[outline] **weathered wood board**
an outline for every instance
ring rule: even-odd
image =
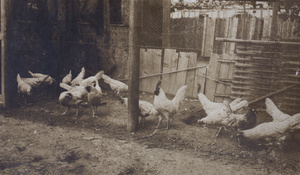
[[[187,97],[193,97],[194,82],[195,80],[196,69],[192,69],[194,70],[188,70],[186,74],[186,80],[185,84],[187,85],[186,96]],[[188,56],[188,68],[194,67],[196,66],[197,58],[197,53],[195,52],[190,52]]]
[[[167,73],[176,71],[177,70],[178,58],[179,54],[177,53],[175,49],[165,49],[164,54],[163,69],[163,73]],[[175,73],[171,73],[173,74],[167,74],[162,76],[162,87],[166,94],[174,94],[175,88],[176,75],[178,75]]]
[[[158,49],[141,49],[140,52],[140,76],[143,77],[155,74],[161,73],[161,64],[162,54],[162,50]],[[154,76],[156,77],[142,78],[140,84],[140,90],[146,92],[153,93],[155,89],[155,87],[157,83],[160,79],[160,76]]]
[[[189,53],[185,52],[180,52],[179,54],[179,58],[178,63],[177,70],[183,70],[187,69],[189,60]],[[177,72],[176,78],[175,89],[176,92],[175,93],[176,95],[177,90],[184,85],[185,85],[186,79],[187,71],[179,71],[181,72]]]

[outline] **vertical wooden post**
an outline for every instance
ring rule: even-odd
[[[274,3],[273,1],[272,17],[271,31],[270,36],[271,40],[276,40],[277,33],[278,29],[277,19],[278,15],[279,2],[277,1],[275,1]]]
[[[6,91],[7,93],[6,87],[7,89],[6,82],[6,66],[7,48],[7,24],[8,18],[7,20],[8,15],[7,10],[9,2],[6,0],[1,0],[1,38],[0,36],[1,42],[1,93],[3,100],[3,107],[6,107],[7,105],[7,98]]]
[[[140,63],[139,57],[138,38],[138,25],[137,21],[138,17],[138,9],[142,7],[137,6],[139,0],[130,0],[129,26],[129,70],[128,68],[129,75],[129,79],[128,84],[129,88],[128,95],[128,113],[127,128],[129,132],[134,132],[137,128],[138,123],[139,105],[139,77],[140,67],[139,69]]]
[[[163,27],[162,44],[164,48],[169,48],[170,46],[170,37],[169,39],[170,31],[170,12],[171,4],[171,0],[163,0]]]

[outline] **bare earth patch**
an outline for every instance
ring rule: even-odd
[[[146,118],[145,126],[140,128],[134,135],[126,131],[127,109],[109,92],[105,99],[107,106],[100,107],[95,118],[92,118],[92,112],[90,107],[84,105],[80,111],[80,118],[75,117],[75,110],[71,110],[67,116],[59,116],[66,109],[56,100],[42,99],[29,105],[13,109],[0,111],[0,174],[118,174],[122,175],[131,174],[296,174],[300,172],[300,140],[298,136],[283,149],[274,148],[270,150],[252,145],[239,146],[231,130],[225,131],[217,139],[213,139],[218,129],[217,127],[206,127],[197,125],[196,121],[206,115],[197,101],[186,100],[180,111],[171,122],[171,129],[167,131],[160,130],[151,138],[141,139],[153,132],[158,120],[154,118]],[[153,102],[153,96],[146,94],[142,94],[141,99]],[[269,121],[267,114],[261,113],[259,117]],[[161,126],[166,127],[165,119]]]

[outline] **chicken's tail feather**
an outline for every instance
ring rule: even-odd
[[[185,85],[183,86],[177,90],[177,92],[175,96],[172,101],[173,101],[176,106],[179,107],[179,106],[181,102],[185,97],[186,90],[187,86]]]
[[[95,76],[97,80],[101,79],[104,73],[104,71],[102,70],[98,72]]]
[[[72,87],[64,83],[60,83],[59,86],[64,89],[67,90],[71,90],[72,88]]]

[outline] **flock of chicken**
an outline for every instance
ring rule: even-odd
[[[230,127],[237,131],[237,137],[241,140],[260,141],[257,143],[272,144],[277,144],[281,145],[289,136],[293,134],[295,130],[300,130],[300,113],[291,116],[280,111],[272,101],[267,97],[265,102],[267,113],[273,118],[273,122],[267,122],[256,125],[256,114],[253,109],[248,107],[248,101],[241,98],[236,99],[229,103],[226,99],[223,103],[212,102],[202,93],[198,93],[198,99],[207,115],[207,116],[197,121],[199,124],[212,125],[217,125],[221,126],[216,136],[217,137],[222,128]],[[105,105],[102,100],[104,94],[99,85],[99,80],[102,79],[109,85],[121,102],[123,104],[128,105],[128,98],[125,98],[120,94],[128,91],[128,87],[125,83],[115,80],[104,74],[104,71],[99,71],[96,75],[86,78],[84,66],[78,75],[73,80],[71,71],[63,78],[59,86],[67,91],[60,93],[59,100],[61,105],[67,107],[67,110],[61,115],[65,115],[71,108],[76,108],[76,116],[78,116],[78,110],[81,105],[85,103],[89,104],[92,108],[92,113],[94,118],[98,106]],[[175,96],[171,101],[167,98],[165,93],[161,87],[161,81],[159,81],[156,86],[154,93],[154,100],[153,104],[146,101],[139,100],[139,115],[141,118],[140,123],[144,123],[145,118],[149,116],[156,116],[159,120],[155,131],[151,136],[155,134],[159,128],[164,116],[167,120],[167,130],[170,126],[170,120],[178,111],[184,100],[187,86],[185,85],[178,89]],[[17,75],[18,89],[19,94],[23,97],[31,95],[32,89],[44,85],[51,85],[56,81],[50,76],[38,73],[33,73],[29,71],[31,78],[21,78],[19,74]]]

